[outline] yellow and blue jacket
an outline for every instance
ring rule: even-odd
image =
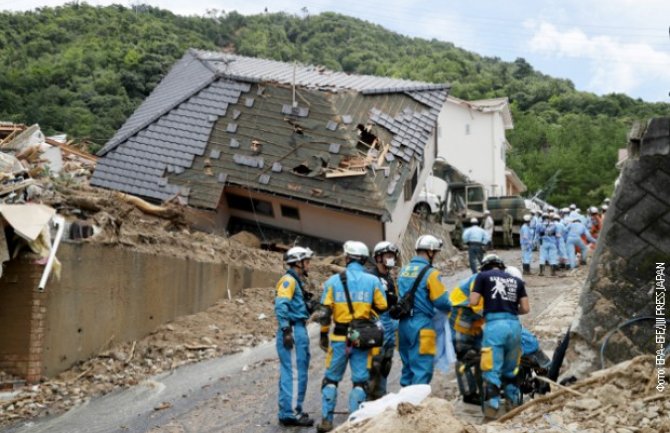
[[[288,327],[294,322],[307,320],[309,316],[305,302],[302,288],[302,284],[297,274],[290,268],[285,275],[278,281],[276,288],[275,309],[275,313],[280,329]]]
[[[469,297],[474,285],[477,273],[459,282],[459,283],[451,292],[449,297],[453,308],[449,316],[449,322],[453,331],[472,336],[476,336],[481,334],[484,321],[482,314],[483,308],[483,296],[476,306],[470,306]]]
[[[321,304],[331,309],[335,328],[330,341],[346,341],[346,325],[350,323],[352,319],[373,319],[373,307],[378,313],[387,310],[387,300],[379,278],[367,272],[363,266],[356,262],[351,262],[346,266],[347,285],[350,295],[354,312],[354,318],[350,313],[345,292],[339,274],[331,276],[324,284],[321,300]],[[321,332],[329,332],[330,325],[321,327]]]
[[[421,282],[417,288],[414,298],[414,315],[421,314],[431,319],[434,315],[434,308],[447,313],[451,308],[448,293],[440,278],[440,272],[436,269],[430,269],[423,277]],[[402,268],[399,274],[398,281],[398,297],[402,298],[406,293],[410,291],[416,278],[423,268],[430,264],[428,260],[422,257],[417,256],[411,259],[409,264]]]

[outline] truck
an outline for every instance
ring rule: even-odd
[[[517,236],[523,221],[523,215],[538,207],[537,204],[528,199],[518,196],[487,197],[486,191],[483,185],[473,181],[442,159],[437,159],[434,164],[432,172],[422,189],[414,208],[415,212],[423,218],[438,221],[450,226],[453,237],[459,236],[458,230],[454,230],[459,222],[464,222],[474,217],[481,220],[486,210],[490,210],[495,223],[494,236],[502,236],[502,220],[505,209],[514,217],[513,233]],[[453,243],[458,246],[460,239],[453,238]]]

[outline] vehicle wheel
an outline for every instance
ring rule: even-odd
[[[419,203],[415,206],[414,210],[414,214],[415,212],[421,219],[428,220],[430,216],[431,212],[429,205],[426,203]]]

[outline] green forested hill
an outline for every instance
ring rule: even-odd
[[[453,84],[452,95],[466,99],[510,96],[516,128],[507,135],[513,147],[508,161],[533,192],[549,186],[548,199],[558,205],[574,201],[584,207],[589,203],[598,203],[611,189],[616,175],[616,149],[625,145],[627,132],[633,120],[670,112],[668,104],[651,104],[619,94],[600,96],[576,91],[571,81],[549,77],[538,72],[522,58],[510,63],[485,57],[460,49],[449,43],[405,37],[368,22],[332,13],[303,17],[281,14],[242,15],[235,13],[202,17],[182,17],[157,8],[140,6],[130,9],[121,6],[99,7],[71,4],[63,7],[42,8],[30,13],[0,13],[0,119],[29,123],[38,122],[47,133],[62,132],[103,144],[151,91],[173,63],[190,47],[209,49],[221,47],[247,55],[325,65],[330,69]]]

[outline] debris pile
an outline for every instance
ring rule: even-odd
[[[20,393],[9,400],[0,401],[0,426],[33,417],[61,413],[95,396],[106,394],[114,390],[132,386],[151,376],[183,365],[237,352],[272,339],[276,330],[276,323],[273,317],[273,288],[246,289],[240,297],[230,300],[222,300],[207,310],[193,315],[179,317],[174,322],[160,326],[151,334],[139,341],[116,344],[110,343],[102,349],[100,354],[41,384],[24,388]]]
[[[584,433],[670,433],[670,394],[656,391],[656,375],[653,356],[643,355],[616,365],[608,369],[595,372],[589,378],[531,401],[507,414],[496,423],[479,428],[480,433],[496,433],[567,432],[578,431]]]
[[[474,427],[463,424],[455,415],[451,404],[446,400],[435,398],[429,398],[417,406],[407,403],[400,403],[395,410],[389,409],[374,417],[355,424],[345,423],[334,432],[343,433],[429,433],[478,433]]]

